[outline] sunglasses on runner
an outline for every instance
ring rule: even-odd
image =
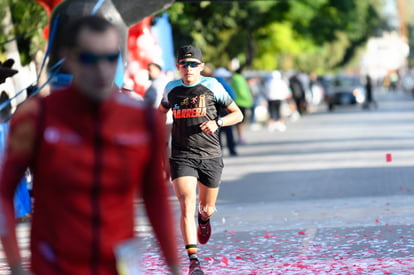
[[[91,52],[84,51],[78,53],[78,59],[82,64],[87,65],[95,65],[100,61],[105,61],[112,64],[117,62],[119,57],[120,53],[119,51],[113,53],[103,54],[95,54]]]
[[[187,68],[189,67],[194,68],[200,65],[201,64],[200,62],[190,61],[182,61],[178,63],[181,68]]]

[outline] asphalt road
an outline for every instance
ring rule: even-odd
[[[295,122],[287,121],[287,132],[270,132],[264,127],[254,131],[246,127],[246,144],[238,147],[239,157],[230,157],[224,148],[225,168],[217,207],[218,211],[212,220],[213,234],[208,244],[199,247],[199,254],[206,274],[401,274],[414,274],[414,97],[400,92],[392,94],[376,90],[377,109],[363,110],[359,106],[341,107],[330,113],[322,106]],[[142,274],[167,274],[160,257],[149,227],[140,211],[137,232],[141,240],[139,244]],[[184,275],[187,269],[187,262],[181,238],[177,236]],[[27,225],[20,225],[22,248],[27,247]],[[171,199],[178,213],[177,203],[173,195]]]
[[[221,217],[222,222],[217,224],[216,230],[229,231],[247,235],[240,239],[254,241],[245,251],[255,251],[248,271],[239,273],[230,269],[227,274],[414,274],[414,262],[412,256],[414,252],[414,168],[414,98],[401,92],[392,94],[377,90],[378,109],[363,110],[358,106],[337,108],[332,114],[321,108],[295,122],[288,122],[288,130],[282,133],[269,132],[265,129],[247,132],[248,145],[238,147],[240,156],[235,158],[227,158],[217,216]],[[235,254],[238,262],[244,260]],[[232,246],[237,250],[237,240]]]
[[[230,157],[225,147],[225,167],[218,204],[218,211],[213,220],[213,235],[209,243],[198,248],[206,274],[414,274],[414,138],[414,97],[400,92],[392,94],[379,90],[375,93],[378,109],[363,110],[360,106],[350,106],[338,108],[333,112],[327,112],[324,106],[316,107],[314,111],[295,122],[288,121],[288,130],[284,133],[267,131],[266,127],[256,130],[246,129],[247,144],[238,147],[239,157]],[[148,262],[144,262],[144,274],[162,274],[161,267],[152,267],[157,260],[156,254],[146,252]],[[181,246],[183,257],[183,272],[187,271],[185,254]],[[151,248],[143,242],[143,247]]]

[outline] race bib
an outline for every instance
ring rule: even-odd
[[[140,241],[136,238],[134,238],[120,243],[119,245],[115,247],[115,253],[117,265],[117,268],[119,275],[137,275],[142,274],[141,262],[142,258],[142,253],[143,249],[140,245]]]

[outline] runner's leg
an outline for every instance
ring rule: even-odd
[[[216,203],[218,196],[219,191],[219,187],[212,188],[206,186],[200,182],[198,182],[199,192],[199,211],[201,215],[203,220],[208,220],[216,211]]]
[[[183,239],[186,245],[191,244],[196,244],[197,242],[196,227],[194,215],[196,210],[196,198],[197,178],[189,176],[179,177],[173,180],[173,185],[176,196],[179,201],[180,205],[180,226]]]

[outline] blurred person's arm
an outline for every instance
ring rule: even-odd
[[[157,97],[157,93],[156,89],[153,84],[146,90],[146,91],[144,95],[144,100],[149,104],[154,107],[157,108],[158,106],[158,104],[156,104]]]
[[[11,269],[12,275],[18,275],[29,274],[23,268],[22,261],[18,245],[16,236],[14,196],[16,188],[22,178],[25,174],[26,169],[32,160],[35,150],[37,122],[37,116],[39,109],[38,102],[34,100],[30,100],[20,106],[10,122],[10,128],[7,140],[5,152],[1,166],[0,181],[0,232],[1,242],[9,265]]]
[[[168,99],[167,95],[169,90],[168,83],[167,85],[164,89],[163,95],[162,96],[161,101],[158,107],[158,109],[161,113],[166,114],[171,108],[169,101],[168,103]]]
[[[163,172],[162,164],[166,157],[165,134],[165,125],[159,113],[154,111],[150,120],[154,124],[149,128],[152,133],[152,158],[151,162],[147,168],[145,178],[143,184],[142,196],[146,208],[146,212],[155,234],[157,238],[166,261],[171,270],[172,274],[181,274],[179,268],[179,263],[177,254],[176,231],[175,221],[172,209],[169,200],[169,190],[165,176]]]
[[[170,110],[169,109],[163,106],[162,102],[159,107],[158,108],[158,109],[160,112],[165,114],[166,113]]]
[[[165,132],[164,137],[164,144],[166,148],[166,150],[169,146],[169,141],[171,133],[171,125],[166,123],[169,118],[169,113],[167,113],[171,110],[163,106],[163,102],[162,101],[158,108],[158,110],[162,119],[162,120],[166,126],[164,131]],[[169,156],[166,152],[165,157],[165,158],[163,162],[163,166],[166,177],[168,180],[170,177]]]

